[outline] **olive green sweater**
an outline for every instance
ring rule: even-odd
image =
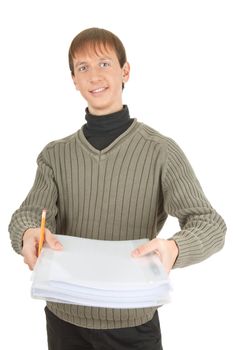
[[[9,227],[12,245],[16,252],[21,253],[23,232],[30,227],[39,227],[42,209],[47,208],[47,226],[53,233],[105,240],[121,240],[147,238],[152,239],[158,235],[168,215],[177,216],[181,229],[171,237],[178,244],[179,254],[174,267],[182,267],[202,261],[223,247],[226,228],[223,220],[208,202],[190,165],[184,154],[175,142],[135,119],[129,128],[107,147],[100,151],[94,148],[86,139],[82,129],[70,136],[47,145],[38,157],[38,169],[33,187],[19,209],[13,214]],[[48,302],[49,309],[62,319],[79,326],[91,328],[118,328],[138,325],[146,322],[152,318],[155,310],[154,308],[124,310],[81,306]]]

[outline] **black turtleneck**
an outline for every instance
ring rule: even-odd
[[[134,119],[130,118],[128,107],[124,105],[122,110],[111,114],[100,116],[93,115],[89,113],[88,108],[86,110],[86,114],[85,118],[87,122],[83,127],[83,132],[86,138],[91,145],[97,149],[101,150],[105,148],[109,145],[118,137],[127,130],[132,123]]]

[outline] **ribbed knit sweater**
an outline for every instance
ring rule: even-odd
[[[63,139],[49,143],[38,156],[38,169],[33,187],[19,209],[13,214],[9,227],[12,245],[16,252],[21,253],[23,232],[30,227],[40,227],[41,210],[47,207],[47,226],[53,233],[105,240],[128,240],[144,238],[152,239],[158,235],[168,215],[178,217],[181,230],[170,237],[177,242],[179,254],[174,267],[182,267],[202,261],[222,248],[226,229],[224,221],[208,202],[194,173],[185,155],[175,142],[135,119],[127,130],[106,147],[100,151],[93,147],[85,136],[82,128],[75,133]],[[60,318],[74,324],[84,327],[100,329],[135,326],[146,322],[153,317],[155,308],[131,309],[127,310],[81,306],[47,302],[48,308]]]

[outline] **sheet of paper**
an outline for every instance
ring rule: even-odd
[[[32,296],[46,299],[47,300],[55,300],[86,305],[117,307],[140,307],[145,306],[160,305],[161,301],[168,302],[169,298],[170,285],[166,274],[160,261],[156,255],[152,254],[139,258],[134,258],[130,255],[134,248],[148,241],[147,240],[119,241],[104,241],[87,239],[76,237],[57,235],[64,248],[62,251],[54,251],[47,247],[44,247],[34,269],[32,287]]]

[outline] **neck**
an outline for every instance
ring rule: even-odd
[[[133,121],[130,117],[128,107],[125,105],[120,111],[106,115],[98,116],[91,114],[87,108],[86,111],[86,119],[87,123],[83,127],[83,131],[85,136],[90,143],[96,148],[100,150],[106,147],[118,137],[125,131],[126,131]]]
[[[95,108],[94,110],[91,106],[88,106],[87,111],[88,109],[88,113],[92,115],[97,117],[98,116],[111,115],[120,111],[124,108],[124,107],[121,101],[120,103],[116,103],[115,106],[111,106],[110,108],[107,108],[103,110],[102,108],[100,109]]]

